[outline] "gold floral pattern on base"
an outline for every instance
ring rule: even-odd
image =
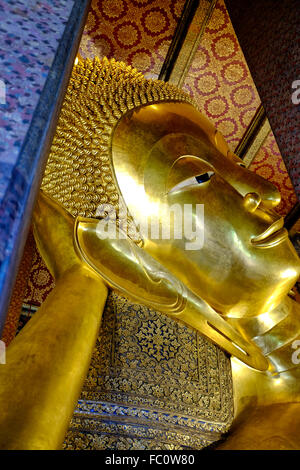
[[[230,360],[220,349],[193,330],[147,307],[135,304],[111,291],[104,313],[103,321],[97,344],[93,356],[90,369],[64,445],[65,448],[104,449],[185,449],[200,449],[220,439],[223,433],[229,429],[233,416],[233,398]]]

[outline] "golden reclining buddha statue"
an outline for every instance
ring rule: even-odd
[[[136,301],[149,306],[195,329],[231,355],[234,392],[235,419],[228,437],[219,447],[228,449],[299,448],[300,404],[300,375],[299,371],[300,319],[299,305],[288,295],[300,274],[299,259],[274,208],[280,201],[280,194],[271,183],[248,170],[240,159],[231,152],[223,137],[197,109],[189,96],[175,86],[156,80],[147,80],[139,72],[123,63],[97,59],[78,62],[74,67],[62,108],[33,218],[35,238],[39,249],[57,285],[35,315],[7,349],[7,366],[0,368],[0,449],[55,449],[61,447],[89,365],[109,287]]]

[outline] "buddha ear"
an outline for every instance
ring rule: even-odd
[[[185,286],[144,250],[138,246],[121,230],[113,223],[105,232],[103,220],[78,217],[75,222],[75,247],[82,260],[91,268],[112,288],[138,302],[173,315],[183,310],[186,302],[186,290]]]
[[[126,296],[141,304],[147,305],[175,319],[180,320],[197,330],[218,345],[250,366],[263,370],[268,369],[268,363],[255,345],[247,342],[214,310],[202,299],[194,294],[179,280],[174,276],[144,250],[136,245],[130,238],[116,226],[115,221],[111,224],[104,220],[90,219],[78,217],[75,222],[74,233],[75,248],[80,258],[103,279],[106,284]],[[105,224],[108,230],[104,230]]]

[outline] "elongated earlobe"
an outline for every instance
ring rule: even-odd
[[[158,310],[162,310],[172,315],[176,315],[184,309],[186,302],[186,287],[159,263],[120,231],[115,225],[103,233],[98,229],[101,221],[78,217],[75,224],[75,243],[79,256],[102,277],[107,284],[124,295]]]
[[[112,238],[103,234],[99,237],[98,220],[78,217],[75,222],[74,232],[75,248],[80,258],[103,279],[107,285],[139,303],[144,304],[161,312],[194,328],[227,351],[249,365],[260,370],[268,369],[268,363],[256,346],[245,341],[236,330],[202,299],[189,290],[186,286],[144,250],[138,246],[115,226],[114,228],[116,236]]]

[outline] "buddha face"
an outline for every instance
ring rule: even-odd
[[[191,105],[183,103],[161,103],[142,107],[122,118],[113,135],[112,156],[116,179],[125,202],[137,225],[142,224],[145,218],[157,220],[162,229],[166,223],[166,208],[181,210],[182,218],[170,217],[170,236],[166,238],[150,231],[144,234],[144,249],[176,276],[196,294],[201,297],[222,314],[231,317],[241,317],[257,315],[277,306],[296,281],[300,273],[299,259],[283,227],[283,221],[274,210],[280,199],[280,194],[272,184],[245,168],[241,160],[230,151],[220,133]],[[193,225],[195,241],[184,230],[184,215],[187,208]]]

